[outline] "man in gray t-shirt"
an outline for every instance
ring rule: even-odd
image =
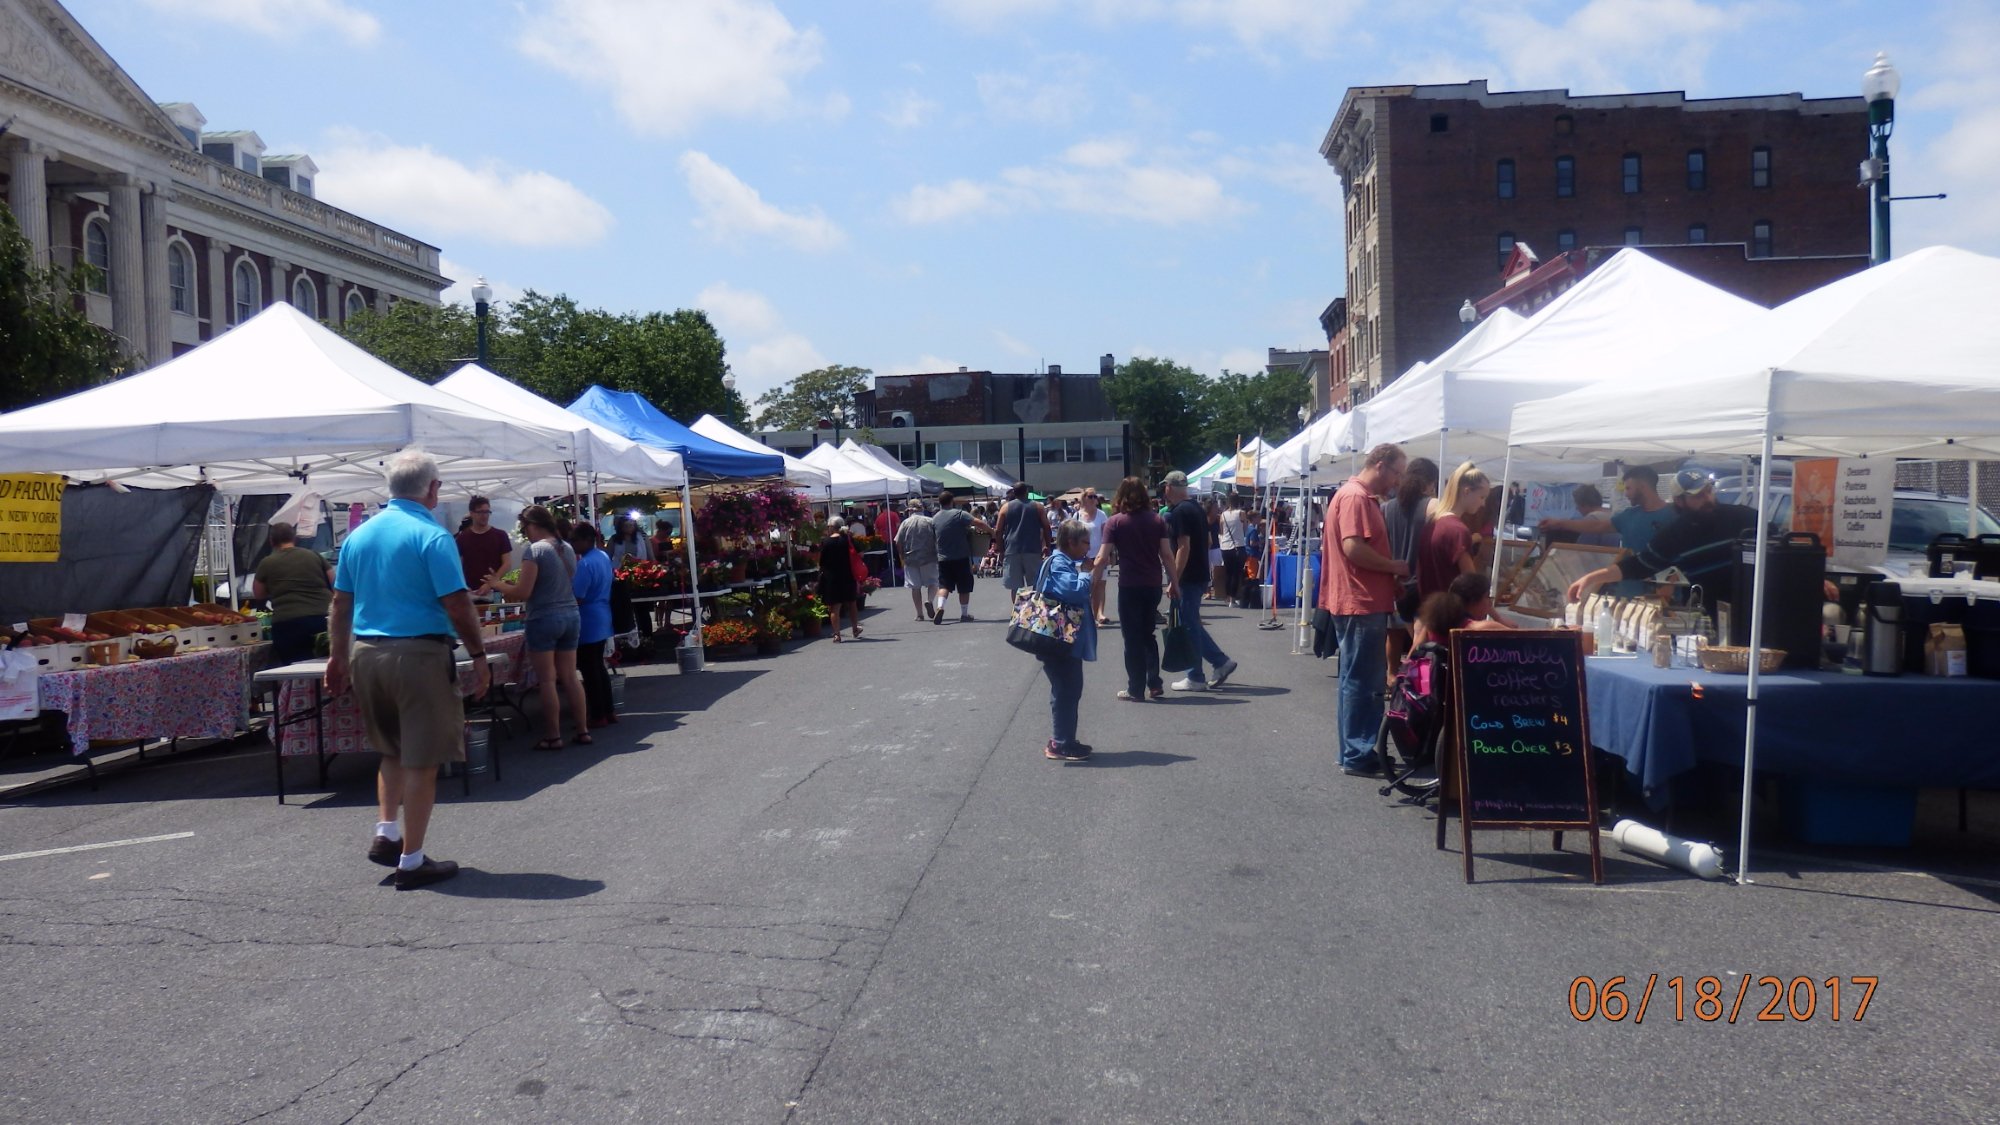
[[[933,623],[941,622],[949,593],[958,591],[961,610],[959,620],[973,620],[969,608],[969,598],[973,583],[970,538],[971,530],[991,531],[990,525],[955,506],[955,494],[947,490],[939,496],[940,510],[932,519],[936,536],[940,590],[932,615]]]

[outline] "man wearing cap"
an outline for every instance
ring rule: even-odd
[[[904,583],[911,591],[917,621],[922,622],[931,616],[929,608],[939,582],[937,540],[934,521],[924,512],[920,501],[912,500],[907,504],[907,516],[901,520],[894,534],[893,541],[904,571]]]
[[[1654,532],[1644,549],[1576,579],[1567,590],[1570,601],[1582,601],[1611,581],[1643,579],[1674,567],[1703,591],[1706,608],[1712,609],[1719,601],[1734,604],[1736,548],[1739,537],[1758,528],[1757,512],[1751,507],[1717,502],[1714,479],[1699,469],[1685,469],[1674,475],[1672,507],[1677,517]]]
[[[1174,470],[1165,477],[1162,491],[1170,507],[1166,520],[1174,546],[1175,569],[1172,573],[1179,583],[1178,607],[1181,624],[1188,630],[1196,652],[1195,662],[1183,679],[1170,685],[1176,691],[1206,691],[1210,686],[1222,686],[1239,665],[1222,651],[1203,626],[1200,617],[1201,604],[1210,580],[1207,515],[1202,506],[1189,498],[1187,474]],[[1215,666],[1213,682],[1204,677],[1203,660]]]

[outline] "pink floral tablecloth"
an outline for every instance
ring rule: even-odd
[[[309,717],[316,697],[312,683],[303,681],[286,681],[279,687],[277,708],[284,724],[279,731],[280,753],[287,756],[314,755],[317,751],[315,724]],[[331,754],[369,751],[365,743],[365,728],[352,693],[327,701],[320,719],[324,729],[325,752]],[[530,677],[531,665],[525,655],[525,632],[516,632],[486,639],[484,645],[491,662],[493,684],[521,683]],[[470,683],[461,680],[462,692]]]
[[[73,753],[85,753],[91,741],[191,737],[227,737],[246,727],[249,679],[268,660],[269,644],[258,644],[39,676],[38,691],[40,710],[65,712]]]

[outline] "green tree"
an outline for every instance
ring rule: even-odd
[[[92,323],[83,311],[81,297],[86,279],[96,272],[86,265],[73,272],[35,266],[30,244],[20,231],[10,211],[0,207],[0,371],[7,373],[0,383],[0,411],[19,409],[107,382],[124,373],[133,361],[121,351],[116,336]]]
[[[1161,358],[1136,357],[1120,365],[1102,385],[1109,405],[1118,417],[1130,423],[1145,464],[1152,467],[1154,477],[1173,467],[1191,464],[1200,455],[1201,409],[1205,380],[1191,369]]]
[[[1235,453],[1241,443],[1261,434],[1272,444],[1298,430],[1298,408],[1309,401],[1308,374],[1301,368],[1293,367],[1251,374],[1225,372],[1204,384],[1198,410],[1202,423],[1199,435],[1201,443],[1209,452]]]
[[[837,408],[851,411],[855,396],[867,388],[867,380],[873,374],[870,369],[837,364],[804,373],[780,387],[767,391],[757,399],[757,427],[767,430],[811,430],[821,418],[832,418]]]
[[[397,301],[382,313],[369,308],[349,318],[338,330],[343,336],[398,370],[432,384],[463,365],[476,352],[476,320],[469,307],[453,304],[436,307],[413,301]]]

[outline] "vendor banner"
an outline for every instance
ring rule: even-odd
[[[65,482],[61,474],[0,474],[0,562],[35,563],[54,563],[60,559],[62,523],[62,504]]]
[[[1886,559],[1893,501],[1895,467],[1892,461],[1877,459],[1818,459],[1794,463],[1792,531],[1817,533],[1833,562],[1862,570],[1881,565]]]

